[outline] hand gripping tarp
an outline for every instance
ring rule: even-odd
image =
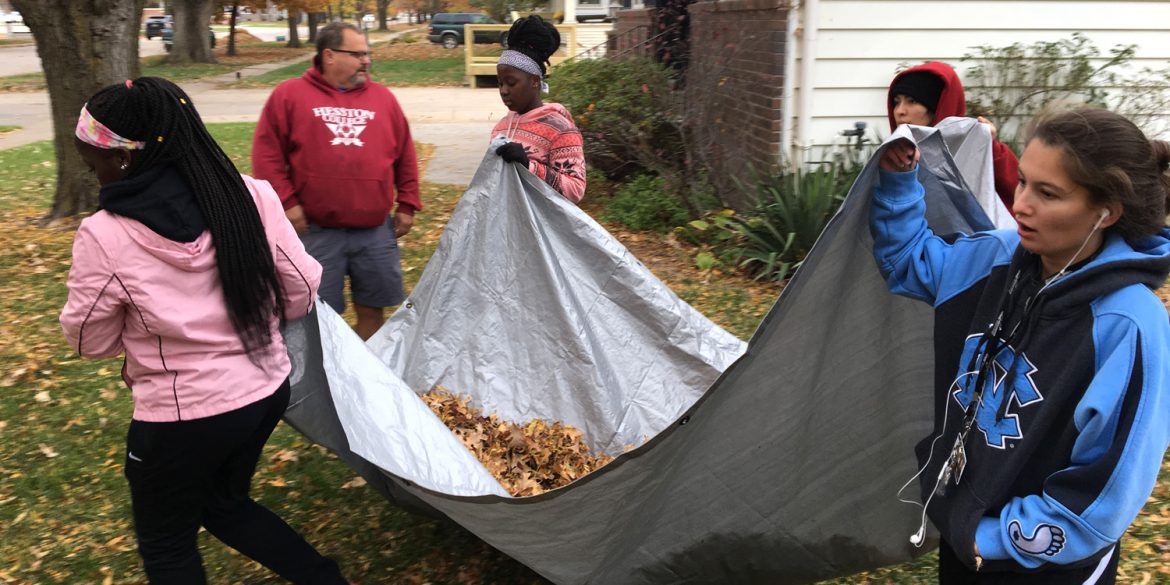
[[[387,498],[404,507],[450,517],[492,545],[559,584],[806,583],[909,559],[918,552],[906,539],[918,528],[919,510],[897,501],[896,492],[916,471],[911,447],[931,430],[932,339],[931,307],[889,294],[873,260],[867,216],[877,157],[869,162],[843,205],[744,350],[740,343],[679,300],[598,225],[539,181],[489,153],[446,227],[440,245],[410,297],[367,346],[327,306],[319,303],[316,316],[290,325],[285,332],[294,361],[294,398],[285,419],[316,442],[336,452]],[[620,454],[611,464],[568,486],[529,498],[510,498],[415,395],[437,384],[476,398],[474,404],[518,423],[535,417],[577,425],[595,448]],[[985,148],[961,148],[964,157],[988,157],[990,142],[972,120],[928,128],[900,128],[890,139],[910,135],[920,143],[932,225],[941,234],[991,228],[959,169],[980,166],[979,161],[952,158],[945,145],[981,140]]]

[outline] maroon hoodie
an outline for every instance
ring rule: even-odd
[[[275,88],[265,105],[254,135],[252,154],[253,174],[257,178],[269,181],[278,194],[285,210],[301,204],[309,222],[327,228],[369,228],[382,225],[397,201],[398,211],[412,214],[420,208],[418,164],[408,123],[395,97],[385,86],[371,81],[343,92],[329,84],[315,67],[310,67],[302,77],[285,81]]]
[[[898,79],[909,73],[924,71],[943,79],[943,87],[936,107],[932,114],[932,125],[948,117],[956,116],[961,117],[966,116],[966,107],[965,96],[962,84],[953,68],[945,63],[933,61],[900,72],[891,82],[887,102],[887,113],[891,131],[896,128],[892,105],[894,96],[892,90]],[[1007,208],[1011,210],[1018,181],[1018,161],[1015,155],[1006,144],[993,140],[992,148],[994,179],[996,192]]]

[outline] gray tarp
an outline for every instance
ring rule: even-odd
[[[488,155],[447,226],[438,250],[408,301],[366,347],[323,303],[312,318],[291,325],[286,333],[294,363],[294,398],[285,419],[310,438],[336,452],[387,498],[407,508],[445,515],[558,584],[805,583],[909,559],[917,552],[906,540],[919,523],[919,510],[898,502],[895,493],[916,472],[911,447],[931,429],[932,342],[930,306],[888,294],[872,258],[867,216],[870,189],[876,178],[876,156],[863,171],[846,201],[737,361],[738,342],[673,296],[597,224],[534,178]],[[469,395],[503,416],[566,421],[584,429],[591,444],[610,450],[651,437],[602,469],[564,488],[529,498],[508,498],[414,395],[436,383]],[[992,227],[967,190],[963,175],[987,166],[988,134],[972,121],[959,120],[936,129],[902,128],[891,138],[912,133],[921,147],[932,227],[941,234]]]

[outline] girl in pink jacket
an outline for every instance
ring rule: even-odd
[[[346,584],[335,562],[321,555],[277,516],[249,498],[250,484],[262,448],[288,405],[290,363],[279,329],[280,320],[304,317],[312,310],[322,267],[306,253],[269,184],[241,176],[204,127],[188,95],[165,79],[146,77],[101,89],[83,106],[76,130],[76,149],[101,184],[99,211],[82,222],[75,238],[68,299],[60,318],[68,342],[84,357],[112,357],[125,353],[122,375],[134,398],[134,411],[127,438],[125,473],[130,486],[135,530],[147,575],[151,583],[205,583],[206,579],[196,541],[200,525],[225,543],[295,583]]]

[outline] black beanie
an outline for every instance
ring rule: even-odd
[[[926,107],[931,113],[935,112],[944,84],[943,79],[936,75],[927,71],[912,71],[897,78],[890,91],[891,109],[893,105],[893,98],[899,94],[908,96]]]

